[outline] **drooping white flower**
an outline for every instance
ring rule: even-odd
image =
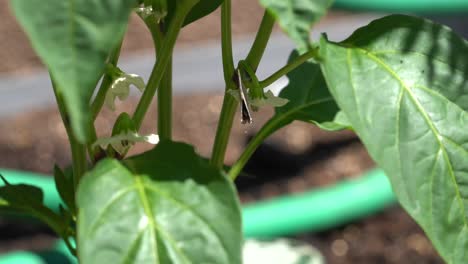
[[[122,72],[117,78],[115,78],[113,82],[106,95],[105,101],[105,105],[110,109],[114,111],[115,109],[115,100],[117,97],[122,101],[128,98],[130,91],[130,86],[132,85],[142,92],[145,88],[145,83],[142,77],[135,74],[127,74]]]
[[[116,151],[121,155],[125,154],[134,143],[139,142],[146,142],[154,145],[159,142],[159,136],[155,134],[144,135],[140,135],[134,132],[129,131],[115,136],[104,138],[100,138],[91,146],[94,148],[98,146],[103,149],[107,149],[109,145]]]

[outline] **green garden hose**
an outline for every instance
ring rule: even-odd
[[[442,14],[440,13],[464,12],[468,11],[468,0],[335,0],[334,4],[335,7],[352,9],[362,11],[366,10],[368,11],[391,12],[405,12],[428,13],[435,13]]]
[[[288,235],[306,231],[321,231],[344,224],[348,222],[362,218],[383,209],[396,201],[387,178],[381,170],[375,169],[355,179],[344,181],[332,186],[319,189],[296,195],[282,197],[266,201],[250,204],[243,208],[244,234],[246,238],[266,238],[284,235]],[[58,243],[58,248],[52,251],[36,253],[28,252],[15,252],[0,257],[0,264],[51,264],[74,263],[62,243]],[[41,176],[37,174],[7,170],[0,171],[11,183],[22,183],[33,184],[44,190],[46,206],[56,209],[61,200],[55,189],[52,177]],[[59,257],[67,261],[50,261],[52,256]]]
[[[343,181],[332,186],[292,196],[286,196],[245,206],[243,212],[244,236],[266,238],[299,233],[305,231],[321,231],[353,221],[379,211],[392,204],[396,201],[389,182],[387,178],[381,170],[375,169],[356,179]]]

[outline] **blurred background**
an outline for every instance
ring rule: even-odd
[[[11,14],[7,1],[0,1],[0,169],[5,168],[51,174],[55,162],[62,167],[68,165],[71,159],[66,133],[55,105],[47,74],[31,48],[25,35]],[[324,132],[309,124],[295,122],[272,136],[257,151],[237,182],[242,203],[247,204],[276,197],[281,195],[302,193],[315,188],[330,186],[340,181],[358,177],[375,166],[357,137],[351,132]],[[174,56],[174,139],[194,144],[201,155],[208,157],[211,151],[224,90],[222,76],[220,42],[220,15],[219,10],[183,29]],[[386,263],[443,263],[422,231],[398,205],[394,204],[376,214],[324,231],[293,234],[289,237],[314,245],[324,254],[328,263],[337,264],[358,263],[363,264]],[[30,220],[21,220],[2,217],[0,221],[0,254],[20,250],[44,250],[50,247],[56,239],[52,232],[45,227]],[[136,16],[132,16],[124,43],[120,66],[125,71],[142,75],[146,80],[154,62],[152,42],[146,28]],[[316,39],[320,32],[327,32],[331,40],[345,39],[352,31],[374,19],[385,15],[385,11],[366,11],[351,9],[350,1],[343,1],[315,27],[312,36]],[[249,49],[263,12],[257,1],[249,0],[233,0],[233,24],[235,59],[242,59]],[[273,113],[272,108],[255,113],[253,125],[242,126],[236,117],[226,159],[226,164],[233,164],[250,138]],[[284,64],[294,45],[276,28],[259,70],[259,78],[266,77]],[[468,33],[468,13],[450,14],[435,8],[434,12],[424,12],[424,16],[449,25],[466,37]],[[109,135],[117,114],[105,110],[97,122],[99,135]],[[156,115],[154,110],[147,118],[143,128],[144,132],[156,132]],[[137,96],[117,105],[117,111],[132,112],[137,100]],[[136,153],[148,149],[148,145],[137,145],[132,151]],[[285,84],[287,80],[283,79],[272,85],[277,88]]]

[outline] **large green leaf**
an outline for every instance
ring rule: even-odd
[[[310,31],[314,23],[316,23],[326,12],[334,0],[260,0],[261,4],[275,17],[281,27],[296,44],[297,47],[300,52],[306,51],[310,46]]]
[[[377,163],[385,170],[401,203],[423,228],[447,263],[468,263],[468,114],[468,43],[446,27],[418,18],[400,15],[394,15],[377,20],[355,32],[350,38],[341,43],[332,43],[323,38],[320,45],[321,55],[324,61],[322,69],[330,89],[337,102]]]
[[[184,26],[189,24],[213,12],[214,11],[222,4],[223,0],[200,0],[193,8],[189,13],[185,19],[184,24]],[[167,16],[169,21],[175,14],[175,10],[177,2],[178,1],[172,0],[168,0],[168,14]]]
[[[32,45],[40,57],[49,69],[55,80],[59,91],[63,95],[71,120],[73,131],[81,142],[86,141],[88,128],[90,124],[89,111],[89,102],[96,84],[103,73],[106,59],[109,53],[119,41],[124,33],[131,8],[135,4],[135,0],[46,0],[11,0],[12,6],[17,18],[24,28],[29,37]]]
[[[181,143],[161,142],[154,150],[126,161],[127,168],[115,160],[107,159],[99,162],[95,169],[85,176],[79,188],[77,199],[79,208],[78,225],[78,252],[80,260],[84,263],[233,263],[240,263],[242,237],[240,207],[233,185],[220,171],[210,166],[207,162],[196,155],[192,147]]]
[[[280,92],[279,97],[290,100],[287,104],[281,107],[275,108],[275,114],[262,129],[262,133],[266,136],[296,120],[312,123],[321,127],[331,130],[339,130],[345,128],[333,122],[334,118],[338,112],[338,108],[333,98],[328,89],[319,65],[311,61],[307,61],[288,74],[289,82],[287,86]],[[295,60],[298,56],[298,51],[293,51],[289,58],[288,62]]]

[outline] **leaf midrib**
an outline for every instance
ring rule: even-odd
[[[153,250],[151,251],[154,256],[156,263],[160,263],[157,247],[157,238],[155,233],[157,226],[157,225],[154,219],[154,215],[152,211],[152,209],[148,203],[148,198],[145,191],[145,188],[142,182],[141,178],[142,177],[138,175],[134,177],[133,178],[139,195],[140,201],[143,206],[144,211],[148,221],[148,223],[150,226],[150,230],[151,234],[150,235],[153,246]]]
[[[219,235],[210,223],[200,215],[196,213],[197,212],[190,207],[188,206],[176,199],[159,190],[153,186],[146,186],[147,189],[156,193],[170,201],[171,201],[175,204],[181,208],[186,210],[196,216],[195,220],[196,219],[199,219],[214,235],[214,236],[218,242],[223,248],[225,252],[223,253],[228,252],[228,248],[220,238]],[[229,255],[225,255],[225,259],[229,259]]]
[[[69,31],[68,38],[70,43],[71,51],[70,49],[71,55],[71,57],[72,65],[76,65],[77,58],[75,38],[76,31],[75,22],[76,22],[74,18],[76,10],[75,5],[75,0],[68,0],[69,4],[68,12],[70,21],[69,22]],[[76,73],[74,68],[73,71],[73,82],[76,82]],[[75,89],[76,91],[76,86]]]

